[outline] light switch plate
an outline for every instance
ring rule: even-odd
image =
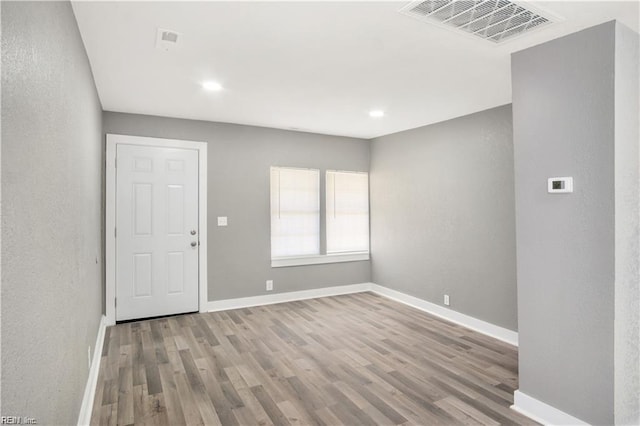
[[[220,226],[227,226],[228,222],[227,217],[217,217],[217,225]]]

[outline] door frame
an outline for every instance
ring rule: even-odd
[[[116,217],[116,148],[118,144],[197,150],[199,168],[198,187],[199,206],[198,210],[199,220],[199,238],[200,242],[198,260],[199,312],[207,312],[208,296],[207,269],[207,143],[203,142],[112,134],[106,134],[106,159],[105,172],[106,180],[105,223],[105,312],[107,325],[114,325],[116,321],[116,308],[115,304],[116,292],[116,239],[115,235]]]

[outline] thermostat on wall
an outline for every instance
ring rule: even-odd
[[[569,193],[573,192],[573,177],[554,177],[548,179],[548,193]]]

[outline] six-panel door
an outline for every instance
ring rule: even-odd
[[[198,311],[198,152],[194,150],[117,144],[116,197],[116,321]]]

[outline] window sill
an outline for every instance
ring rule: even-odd
[[[323,264],[358,261],[365,261],[370,259],[369,252],[358,252],[356,253],[345,253],[337,254],[319,255],[295,257],[277,258],[271,260],[271,268],[310,265]]]

